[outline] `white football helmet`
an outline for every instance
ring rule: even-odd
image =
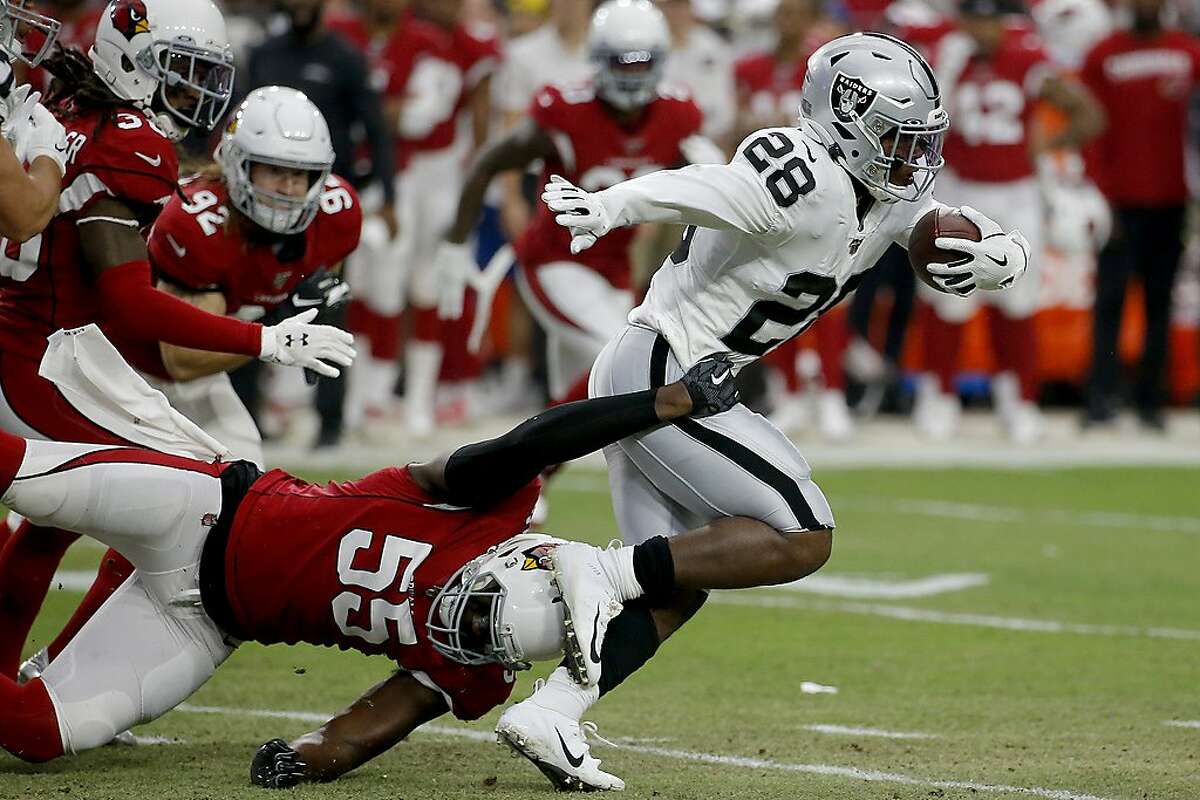
[[[49,54],[56,43],[61,26],[60,22],[48,16],[35,12],[29,8],[30,0],[0,0],[0,50],[10,58],[16,58],[30,66],[36,66]]]
[[[527,669],[532,662],[556,658],[562,654],[565,634],[561,596],[546,558],[562,540],[539,534],[522,534],[497,546],[461,567],[440,590],[431,605],[426,625],[430,641],[436,650],[453,661],[468,665],[499,663],[512,670]]]
[[[643,107],[654,99],[665,65],[666,56],[670,46],[670,35],[665,18],[661,11],[648,0],[608,0],[597,9],[593,15],[588,36],[588,46],[591,59],[596,67],[595,83],[597,92],[602,99],[622,111],[629,111]]]
[[[801,96],[800,117],[815,124],[834,157],[853,176],[863,183],[875,198],[885,202],[916,201],[928,192],[944,161],[941,156],[944,135],[949,126],[949,116],[941,104],[940,91],[933,72],[917,50],[895,38],[880,33],[857,33],[838,37],[820,48],[809,58]]]
[[[173,139],[181,139],[189,127],[209,131],[223,118],[232,94],[234,73],[233,56],[222,15],[211,0],[111,0],[101,18],[90,55],[96,73],[117,97],[127,100],[155,116],[161,128]],[[171,98],[171,94],[183,91],[194,100],[186,106]]]
[[[320,197],[330,173],[335,155],[326,121],[316,106],[300,91],[288,87],[270,86],[253,91],[238,109],[215,153],[215,157],[222,170],[233,206],[265,230],[287,235],[303,232],[310,225],[318,212]],[[308,172],[310,180],[308,191],[304,197],[286,196],[255,186],[250,175],[255,162]]]

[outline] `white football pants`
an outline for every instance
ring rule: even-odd
[[[741,516],[757,519],[782,532],[816,531],[834,528],[834,518],[824,494],[812,480],[810,467],[790,439],[764,417],[740,404],[727,412],[697,420],[685,419],[624,439],[605,448],[614,512],[625,543],[634,545],[656,535],[673,535],[699,527],[721,517]],[[632,325],[623,329],[602,351],[591,373],[589,394],[594,397],[641,391],[680,379],[684,372],[666,341],[654,330]]]
[[[116,734],[165,714],[200,688],[234,649],[200,606],[197,575],[203,542],[221,511],[222,493],[217,467],[203,462],[137,449],[30,440],[16,478],[2,498],[4,504],[37,524],[81,532],[119,551],[137,567],[133,575],[111,596],[41,676],[57,714],[64,752],[77,753],[109,743]]]

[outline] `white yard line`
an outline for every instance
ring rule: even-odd
[[[781,585],[775,588],[796,592],[856,599],[902,599],[933,596],[986,585],[990,578],[983,573],[942,574],[913,579],[871,577],[863,576],[817,573],[801,580]]]
[[[914,732],[896,732],[872,728],[847,726],[832,724],[812,724],[803,726],[807,730],[824,734],[896,739],[932,739],[938,737],[933,734]]]
[[[1061,634],[1065,633],[1087,635],[1161,638],[1200,641],[1200,630],[1122,625],[1084,624],[1050,620],[939,611],[912,607],[861,603],[842,603],[776,596],[744,591],[714,592],[710,597],[710,602],[731,605],[858,614],[910,621],[992,628],[1016,631]]]
[[[1200,729],[1200,720],[1169,720],[1162,723],[1166,726],[1193,729]]]
[[[1069,790],[982,783],[969,781],[921,778],[903,774],[821,764],[805,764],[640,745],[627,744],[620,749],[677,761],[838,777],[860,782],[887,783],[933,789],[948,789],[1000,794],[1021,794],[1053,800],[1108,800],[1096,795]],[[307,722],[325,722],[329,715],[310,712],[298,712],[184,705],[176,710],[191,713],[222,714],[234,716],[276,718]],[[437,725],[425,725],[416,732],[446,738],[458,738],[478,742],[495,742],[494,733],[462,728]]]

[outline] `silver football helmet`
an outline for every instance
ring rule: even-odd
[[[254,91],[241,105],[229,125],[215,154],[222,171],[234,207],[264,229],[276,233],[287,235],[303,232],[314,220],[335,156],[327,123],[320,111],[302,92],[288,87],[268,86]],[[264,164],[307,172],[309,176],[308,190],[304,196],[291,197],[255,186],[250,173],[254,164]]]
[[[48,16],[38,13],[30,8],[31,0],[0,0],[0,51],[10,58],[16,58],[30,66],[36,66],[49,54],[56,43],[61,26],[60,22]]]
[[[941,103],[940,92],[934,73],[917,50],[895,38],[879,33],[857,33],[838,37],[820,48],[809,58],[801,96],[800,116],[816,125],[835,158],[878,199],[885,202],[916,201],[929,191],[936,175],[944,163],[941,155],[944,135],[949,126],[949,117]]]
[[[565,631],[561,595],[546,557],[564,541],[540,534],[522,534],[499,545],[461,567],[441,589],[431,605],[426,624],[430,642],[437,651],[451,660],[466,665],[499,663],[512,670],[528,669],[532,662],[560,657],[563,650]]]
[[[589,56],[596,67],[595,84],[600,97],[623,112],[643,107],[653,100],[663,73],[667,52],[670,46],[670,35],[664,14],[648,0],[610,0],[599,7],[593,15],[588,36]]]

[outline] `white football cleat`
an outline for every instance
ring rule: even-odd
[[[555,548],[552,555],[554,575],[563,599],[566,640],[564,649],[569,670],[576,681],[584,686],[598,686],[601,674],[601,650],[608,625],[623,609],[618,588],[613,585],[598,559],[601,549],[583,543],[565,543]]]
[[[501,715],[496,728],[498,741],[534,764],[559,791],[620,791],[626,787],[623,780],[600,769],[600,761],[591,755],[584,731],[595,734],[595,724],[588,722],[581,723],[567,715],[539,705],[530,698],[510,707]]]
[[[942,392],[938,380],[935,376],[927,375],[920,379],[913,411],[913,421],[919,433],[926,438],[937,441],[947,441],[956,435],[961,421],[962,411],[961,402],[957,396]]]

